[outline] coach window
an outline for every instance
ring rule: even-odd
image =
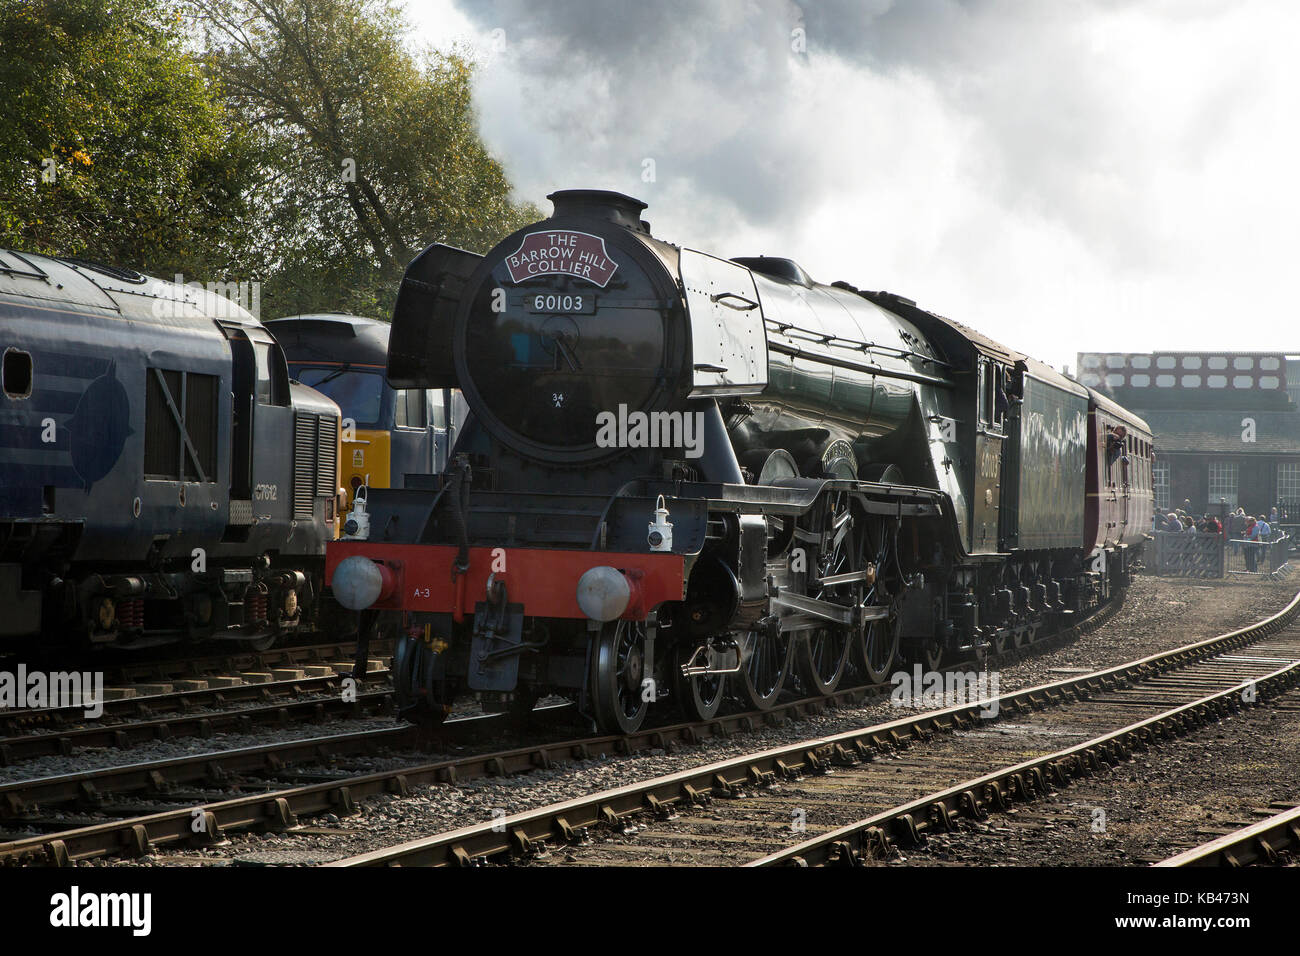
[[[29,353],[11,348],[4,352],[0,375],[3,379],[3,391],[8,399],[22,399],[30,397],[32,389],[33,371],[32,359]]]

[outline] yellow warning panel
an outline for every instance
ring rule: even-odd
[[[353,440],[342,442],[343,453],[341,459],[340,482],[348,491],[348,509],[352,507],[355,490],[361,484],[376,488],[390,488],[391,454],[391,436],[387,431],[357,429]]]

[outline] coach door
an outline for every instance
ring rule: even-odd
[[[972,519],[971,549],[974,553],[999,551],[999,531],[1002,500],[1002,479],[1005,409],[1005,398],[999,403],[1001,368],[994,360],[981,357],[979,361],[978,388],[978,407],[975,450],[975,477]]]

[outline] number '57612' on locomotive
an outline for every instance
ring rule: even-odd
[[[638,200],[608,191],[554,192],[554,216],[510,236],[484,256],[434,244],[410,263],[401,287],[389,346],[388,373],[394,387],[460,388],[471,410],[446,471],[372,493],[368,538],[329,543],[326,570],[338,601],[361,613],[362,629],[401,628],[394,678],[402,707],[411,718],[439,720],[456,694],[472,690],[488,708],[529,710],[539,694],[568,694],[605,729],[631,733],[653,709],[679,704],[689,716],[707,718],[730,696],[746,707],[770,708],[783,693],[830,694],[849,675],[880,682],[905,658],[931,668],[988,647],[1024,643],[1109,600],[1128,579],[1151,515],[1150,436],[1144,422],[1045,365],[895,295],[819,284],[789,259],[721,259],[653,238]]]

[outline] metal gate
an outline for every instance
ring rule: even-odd
[[[1225,573],[1224,543],[1220,535],[1200,533],[1155,532],[1156,571],[1158,575],[1210,578],[1223,578]]]
[[[1265,541],[1251,541],[1243,539],[1231,539],[1229,543],[1229,554],[1227,560],[1227,574],[1257,577],[1268,577],[1276,581],[1290,574],[1289,558],[1294,539],[1289,535],[1284,533]]]

